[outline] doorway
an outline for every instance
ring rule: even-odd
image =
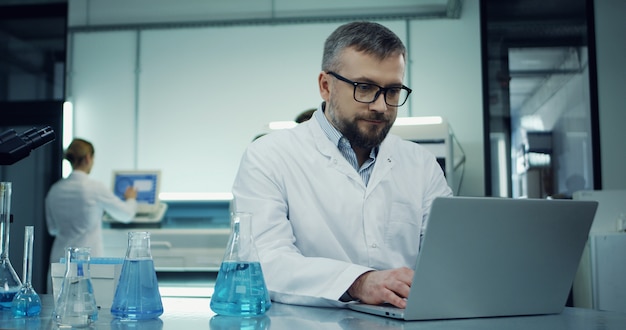
[[[486,192],[488,196],[523,198],[571,198],[573,191],[588,189],[600,189],[597,97],[595,92],[595,60],[593,42],[593,2],[588,0],[561,0],[548,2],[531,0],[515,1],[483,0],[481,4],[485,98]]]

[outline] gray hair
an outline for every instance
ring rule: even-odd
[[[404,45],[397,35],[383,25],[372,22],[359,22],[348,23],[339,27],[326,39],[322,62],[322,71],[337,71],[340,65],[339,57],[344,49],[352,47],[357,51],[372,55],[382,60],[392,55],[401,54],[406,60],[406,49]]]

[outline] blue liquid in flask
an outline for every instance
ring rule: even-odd
[[[40,314],[42,307],[41,301],[39,297],[35,291],[31,288],[22,288],[18,294],[15,297],[12,303],[12,311],[14,316],[19,317],[26,317],[37,316]]]
[[[0,292],[0,310],[10,310],[12,306],[12,302],[15,296],[18,292],[18,290],[14,290],[16,291],[4,291]]]
[[[221,315],[236,316],[252,316],[261,315],[270,309],[271,303],[264,279],[260,263],[258,262],[248,262],[226,261],[221,264],[216,283],[215,289],[210,304],[210,308],[216,313]]]
[[[125,260],[123,266],[111,309],[111,314],[118,318],[139,320],[156,318],[163,314],[163,308],[153,261],[153,259],[141,259]]]

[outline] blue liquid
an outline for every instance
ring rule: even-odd
[[[258,262],[222,262],[216,282],[215,290],[210,303],[210,308],[216,313],[221,315],[238,316],[250,316],[261,315],[270,309],[271,303],[264,279],[260,263]]]
[[[13,311],[14,316],[21,317],[26,317],[37,316],[40,314],[41,310],[41,305],[25,305],[17,308]]]
[[[118,285],[116,290],[111,309],[111,314],[117,318],[141,320],[142,319],[151,319],[156,318],[163,313],[163,308],[158,286],[154,264],[152,259],[141,259],[139,260],[125,260],[122,269]]]
[[[42,306],[41,301],[39,297],[34,290],[30,289],[26,290],[22,289],[16,296],[12,304],[12,312],[14,316],[19,317],[26,317],[37,316],[40,314]]]
[[[0,310],[10,310],[12,306],[12,302],[14,298],[14,297],[18,292],[19,287],[14,291],[1,291],[0,294]]]

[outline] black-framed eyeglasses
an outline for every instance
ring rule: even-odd
[[[386,105],[394,107],[399,107],[403,105],[412,91],[411,89],[403,85],[394,87],[384,87],[371,83],[356,82],[346,78],[332,71],[325,72],[331,75],[338,79],[354,86],[354,91],[353,96],[356,101],[362,103],[371,103],[375,102],[382,92]]]

